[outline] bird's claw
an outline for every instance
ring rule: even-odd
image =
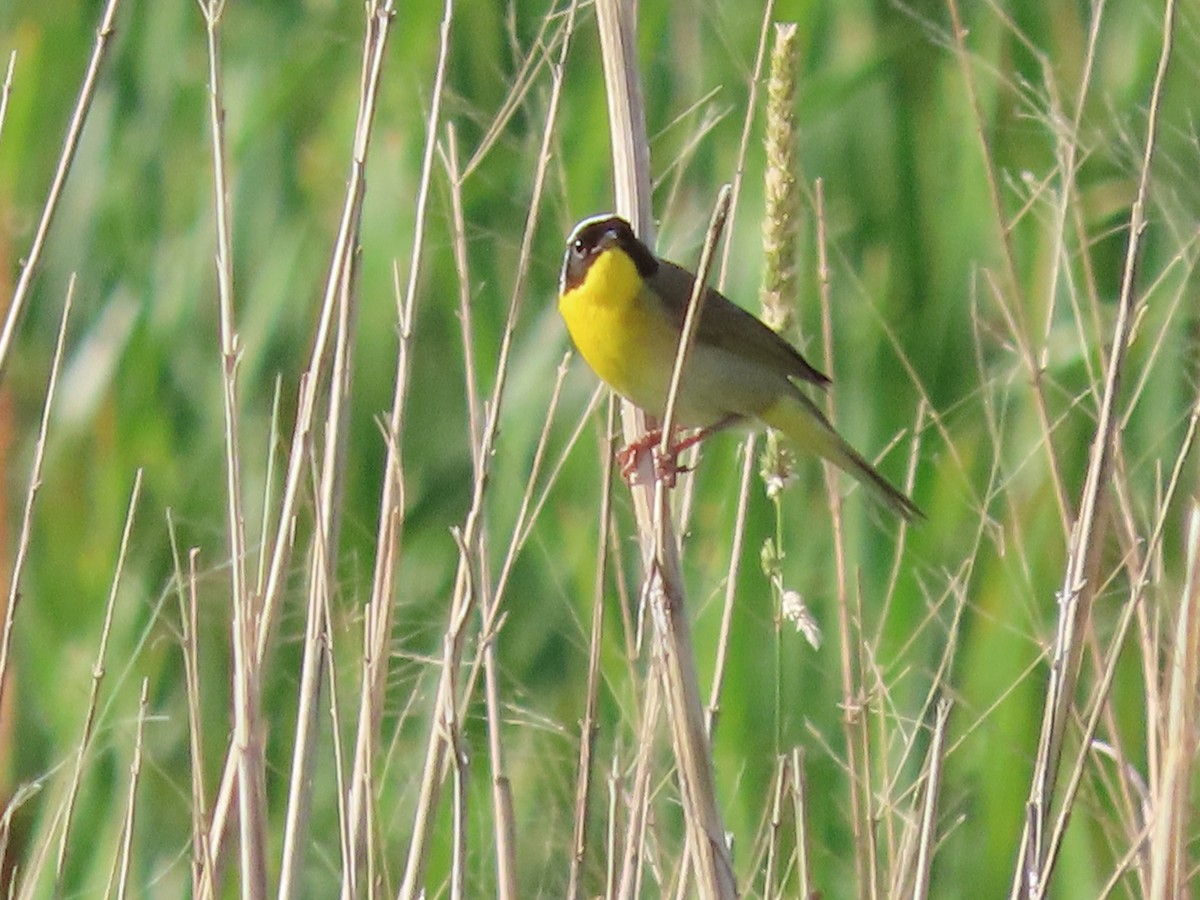
[[[649,450],[653,456],[655,481],[661,481],[669,488],[675,488],[679,474],[691,471],[691,467],[678,464],[678,456],[681,449],[681,444],[672,444],[665,453],[661,451],[662,432],[654,429],[617,452],[616,457],[620,472],[629,485],[640,484],[638,467],[641,454]]]

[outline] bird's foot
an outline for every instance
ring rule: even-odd
[[[661,452],[662,434],[661,430],[655,428],[617,452],[616,457],[620,472],[629,485],[640,484],[638,468],[642,452],[649,452],[653,454],[654,470],[654,480],[663,482],[668,488],[674,488],[679,474],[690,471],[691,467],[680,465],[678,461],[679,452],[696,443],[695,438],[688,438],[670,445],[665,453]]]

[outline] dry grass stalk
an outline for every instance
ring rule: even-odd
[[[2,137],[11,91],[16,60],[16,52],[14,49],[9,56],[9,60],[4,79],[0,86],[0,137]]]
[[[120,850],[116,858],[114,871],[116,887],[115,895],[118,900],[123,900],[128,895],[132,855],[137,793],[140,782],[144,732],[148,711],[148,679],[143,679],[138,710],[133,757],[130,766],[130,778],[127,795]]]
[[[352,271],[351,259],[355,251],[365,185],[364,174],[374,119],[378,87],[382,74],[383,51],[393,17],[393,4],[387,0],[367,7],[363,75],[347,188],[318,322],[307,369],[301,378],[296,417],[290,442],[284,488],[277,512],[277,521],[267,574],[257,615],[256,643],[252,646],[254,667],[261,666],[270,642],[275,616],[292,550],[300,491],[306,471],[318,394],[327,377],[330,364],[328,350],[335,315],[339,308],[339,301],[352,296],[346,280]],[[220,860],[237,767],[238,753],[232,748],[226,760],[209,831],[209,841],[214,859]]]
[[[30,548],[34,514],[38,493],[42,480],[42,472],[52,408],[64,353],[68,323],[73,303],[76,281],[73,274],[69,282],[49,376],[37,439],[35,443],[29,482],[26,494],[16,552],[12,567],[11,579],[0,637],[0,708],[3,708],[4,693],[9,681],[7,676],[12,645],[13,630],[21,593],[19,588]]]
[[[184,683],[188,709],[189,759],[191,770],[192,824],[192,844],[194,857],[192,861],[193,896],[199,900],[207,900],[215,895],[215,881],[214,860],[210,849],[206,824],[209,800],[204,779],[198,631],[199,620],[198,609],[197,572],[198,548],[192,548],[188,555],[188,569],[186,580],[180,563],[172,516],[168,516],[168,524],[175,561],[175,574],[179,587],[180,598],[181,642],[184,661]]]
[[[101,15],[93,49],[69,123],[63,146],[31,246],[25,257],[20,276],[5,314],[4,324],[0,332],[0,380],[6,374],[8,357],[16,331],[24,315],[34,274],[37,270],[49,231],[93,101],[101,66],[110,47],[119,0],[108,0]],[[9,70],[4,83],[3,98],[5,107],[10,89],[15,53],[10,56]]]
[[[1188,517],[1186,580],[1180,602],[1174,634],[1167,648],[1166,671],[1168,703],[1158,783],[1153,789],[1154,819],[1150,824],[1149,846],[1150,866],[1149,897],[1156,900],[1186,896],[1191,864],[1186,851],[1190,838],[1188,828],[1193,804],[1191,787],[1197,747],[1197,724],[1200,719],[1197,696],[1200,689],[1200,506],[1193,499]]]
[[[451,620],[445,639],[437,693],[439,710],[428,740],[413,834],[399,896],[415,897],[424,891],[424,873],[441,787],[447,773],[446,753],[461,728],[461,719],[477,679],[478,665],[471,670],[463,686],[458,685],[458,671],[462,663],[468,617],[477,606],[481,607],[480,649],[489,688],[489,744],[492,760],[493,813],[497,853],[498,890],[502,898],[516,894],[515,852],[515,830],[499,741],[500,715],[493,653],[505,574],[496,592],[489,596],[483,516],[509,365],[513,337],[524,294],[550,153],[550,140],[556,120],[563,68],[561,63],[555,70],[551,99],[546,118],[513,291],[501,340],[492,395],[486,407],[488,414],[475,458],[482,463],[476,470],[472,500],[463,528],[459,533],[460,559],[451,608]],[[574,19],[572,14],[563,27],[560,53],[565,55]],[[521,527],[514,528],[507,573]],[[532,478],[522,508],[527,511],[532,490]],[[544,431],[538,466],[549,433]]]
[[[576,780],[572,846],[567,893],[568,900],[577,900],[583,896],[582,875],[588,847],[588,809],[593,779],[593,758],[598,727],[596,718],[600,681],[600,656],[609,561],[609,524],[612,516],[613,460],[612,444],[609,440],[603,463],[595,583],[589,645],[586,696],[580,736],[579,757]],[[615,404],[609,403],[605,434],[612,434],[615,429]]]
[[[732,636],[733,616],[743,552],[755,458],[756,434],[749,433],[742,444],[743,464],[738,490],[737,510],[733,526],[729,564],[726,576],[720,628],[706,714],[706,725],[709,742],[713,741],[720,712],[720,703]],[[728,228],[732,233],[737,212],[737,205],[743,181],[744,165],[752,134],[762,70],[767,57],[767,47],[775,1],[769,0],[764,5],[754,67],[750,79],[744,119],[737,155],[738,164],[732,183]],[[690,519],[696,479],[688,477],[684,499],[680,512],[680,528],[686,533]],[[733,241],[727,241],[723,244],[721,265],[717,282],[719,288],[723,288]],[[693,453],[700,453],[697,445]]]
[[[870,745],[860,652],[862,648],[861,609],[852,609],[848,583],[844,527],[837,471],[828,463],[823,468],[831,509],[838,618],[838,640],[842,687],[842,723],[846,746],[846,758],[856,871],[860,895],[875,898],[878,879],[870,792],[871,776]],[[823,181],[817,179],[814,186],[815,211],[817,231],[817,275],[822,317],[822,339],[824,346],[824,372],[836,382],[833,355],[831,285],[827,248]],[[837,422],[834,390],[829,390],[826,399],[826,410],[830,423]]]
[[[780,867],[779,859],[784,822],[783,817],[790,778],[788,756],[778,756],[776,764],[776,769],[772,793],[770,815],[768,830],[768,843],[763,896],[769,898],[780,896],[777,884],[777,871]]]
[[[936,706],[933,737],[928,754],[924,779],[924,798],[921,809],[920,832],[914,882],[910,896],[917,900],[922,900],[929,895],[930,872],[937,834],[936,823],[937,803],[943,768],[947,726],[952,705],[948,699],[940,699]]]
[[[1031,786],[1028,816],[1022,838],[1012,895],[1036,900],[1045,894],[1073,793],[1066,798],[1052,833],[1049,828],[1065,730],[1073,708],[1082,650],[1083,631],[1097,587],[1103,525],[1119,417],[1116,408],[1128,348],[1137,313],[1135,288],[1142,237],[1146,224],[1145,207],[1149,191],[1151,165],[1156,145],[1160,97],[1173,45],[1175,0],[1166,0],[1160,58],[1150,98],[1144,150],[1137,192],[1130,214],[1129,231],[1111,352],[1078,520],[1073,530],[1063,585],[1058,598],[1060,614],[1053,649],[1042,730]],[[956,16],[956,31],[961,35]]]
[[[666,662],[665,677],[690,848],[694,860],[697,890],[703,898],[736,896],[733,874],[714,792],[712,768],[691,647],[676,540],[665,511],[665,496],[660,484],[653,499],[647,486],[654,483],[652,454],[644,454],[639,466],[641,486],[633,488],[633,498],[661,651]],[[649,153],[635,47],[636,22],[632,3],[607,0],[597,5],[613,149],[617,212],[630,220],[637,235],[654,245],[650,198]],[[645,415],[627,403],[622,408],[625,439],[630,443],[646,431]]]
[[[791,751],[791,769],[792,773],[791,790],[793,803],[797,868],[799,883],[798,897],[802,900],[808,900],[813,894],[811,868],[810,832],[808,818],[807,779],[804,763],[804,751],[798,747]]]
[[[237,374],[240,352],[234,310],[229,195],[226,173],[225,117],[220,50],[220,30],[224,0],[201,2],[207,39],[209,121],[211,140],[214,195],[215,255],[218,296],[224,435],[233,661],[234,726],[232,744],[238,775],[240,873],[245,897],[266,897],[266,858],[265,762],[259,673],[260,663],[255,657],[258,624],[246,583],[246,543],[242,496],[238,421]]]
[[[55,874],[56,890],[61,890],[63,872],[69,841],[74,810],[82,777],[84,762],[93,740],[99,694],[106,671],[106,656],[118,590],[127,557],[134,517],[141,491],[143,470],[138,468],[133,484],[103,622],[96,657],[83,729],[76,755],[63,815],[63,824],[56,861]]]
[[[1028,307],[1019,276],[1012,241],[1011,223],[1005,212],[997,167],[988,140],[984,117],[965,40],[967,32],[962,25],[956,0],[947,0],[953,31],[953,43],[970,104],[976,135],[980,143],[995,225],[1005,267],[1005,286],[1013,298],[1011,306],[1001,305],[1009,319],[1010,328],[1032,381],[1034,403],[1042,433],[1042,443],[1058,505],[1064,536],[1071,534],[1071,510],[1052,439],[1053,427],[1047,403],[1038,353],[1034,349],[1024,317]]]

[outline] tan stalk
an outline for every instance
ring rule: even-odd
[[[69,123],[63,146],[31,246],[25,257],[20,276],[6,311],[5,318],[0,334],[0,382],[5,377],[11,346],[27,305],[31,283],[37,271],[53,219],[78,146],[81,134],[93,101],[101,65],[108,51],[113,33],[118,0],[108,0],[101,15],[92,52]],[[11,82],[13,56],[10,56],[9,74],[5,82],[5,99]]]
[[[732,633],[733,613],[745,536],[745,529],[749,506],[749,491],[755,469],[755,436],[749,435],[742,446],[743,462],[730,553],[730,561],[725,580],[725,590],[711,686],[706,714],[706,728],[709,740],[713,741],[720,714],[720,702]]]
[[[647,855],[646,845],[647,825],[652,815],[650,785],[653,775],[651,770],[654,754],[654,737],[661,712],[661,680],[655,677],[648,677],[645,684],[645,697],[642,706],[642,719],[639,728],[634,765],[633,785],[625,805],[627,813],[622,862],[616,896],[622,900],[633,900],[642,896],[641,888],[644,862]]]
[[[466,885],[466,874],[468,858],[468,805],[469,761],[465,751],[456,744],[452,753],[454,779],[452,860],[450,882],[450,895],[453,900],[460,900],[467,896]]]
[[[614,766],[607,779],[608,795],[608,826],[605,845],[607,853],[607,863],[605,869],[605,900],[615,900],[617,883],[619,875],[620,844],[621,824],[621,809],[619,783]]]
[[[804,750],[798,746],[792,750],[791,757],[792,780],[791,785],[793,798],[797,868],[799,879],[799,900],[807,900],[815,894],[812,885],[808,814],[807,779],[804,764]]]
[[[651,493],[654,464],[649,453],[639,462],[640,485],[632,491],[650,596],[658,633],[659,656],[667,662],[664,671],[684,808],[698,892],[702,898],[736,897],[736,888],[720,813],[716,802],[712,769],[685,608],[685,596],[675,537],[665,510],[665,497],[661,484]],[[617,212],[627,218],[643,241],[655,244],[650,200],[649,153],[636,52],[635,6],[627,0],[601,0],[596,6],[606,84],[613,154]],[[646,433],[645,415],[626,402],[621,408],[626,443],[630,443]]]
[[[1186,544],[1187,563],[1186,578],[1176,619],[1174,637],[1169,641],[1166,663],[1168,702],[1159,782],[1153,789],[1154,814],[1149,839],[1150,871],[1149,897],[1153,900],[1164,900],[1186,896],[1191,864],[1186,851],[1190,842],[1189,815],[1193,808],[1192,776],[1197,745],[1198,701],[1200,694],[1200,505],[1194,499],[1190,504]]]
[[[502,713],[499,695],[498,649],[499,618],[509,578],[522,542],[533,493],[549,441],[553,418],[567,370],[564,357],[550,402],[516,520],[511,530],[510,543],[494,590],[488,585],[486,532],[482,532],[475,548],[479,576],[482,653],[485,683],[484,688],[492,782],[493,830],[496,847],[497,893],[499,900],[514,900],[518,896],[516,864],[516,837],[511,784],[506,774],[502,746]],[[551,91],[529,206],[530,210],[519,255],[518,271],[504,333],[499,370],[491,406],[494,418],[500,408],[503,388],[506,382],[508,350],[525,290],[533,243],[551,151],[551,142],[557,120],[566,61],[574,28],[576,3],[572,1],[564,28],[557,64],[552,67]],[[491,466],[483,465],[477,471],[485,479]],[[488,448],[482,446],[477,460],[482,463]],[[465,696],[469,699],[474,686],[473,674]],[[488,423],[494,436],[495,420]]]
[[[861,637],[861,618],[852,610],[849,592],[842,507],[837,472],[829,463],[823,466],[831,510],[838,617],[838,634],[842,687],[842,724],[846,744],[848,779],[856,870],[860,895],[874,898],[877,892],[878,878],[873,816],[871,810],[870,746],[863,674],[856,643]],[[817,178],[814,189],[817,227],[817,273],[821,310],[825,373],[836,382],[833,348],[829,266],[827,249],[823,181]],[[826,399],[828,420],[836,424],[835,396],[831,388]]]
[[[950,699],[942,699],[937,702],[932,740],[927,757],[924,780],[924,796],[920,818],[920,833],[914,886],[910,895],[914,900],[923,900],[928,896],[931,865],[937,837],[937,802],[945,758],[946,731],[952,706]]]
[[[356,250],[362,199],[365,189],[364,174],[384,56],[383,52],[393,17],[392,0],[371,3],[366,10],[363,75],[348,181],[340,222],[308,366],[300,381],[296,418],[291,437],[286,475],[260,607],[256,611],[258,625],[251,654],[256,668],[262,665],[273,629],[274,620],[292,550],[300,491],[305,475],[318,393],[326,377],[328,345],[333,318],[344,289],[341,280],[351,269],[347,261]],[[214,858],[220,859],[237,763],[237,753],[232,750],[226,759],[208,837]]]
[[[128,895],[131,865],[137,792],[140,781],[145,723],[148,715],[148,678],[142,681],[138,713],[133,757],[130,767],[130,775],[120,849],[117,860],[119,872],[116,879],[116,900],[123,900]]]
[[[599,726],[596,719],[600,681],[600,658],[609,557],[609,525],[612,515],[613,455],[611,440],[604,458],[601,480],[601,502],[597,534],[598,542],[591,625],[589,633],[589,649],[585,705],[581,727],[579,755],[576,779],[572,848],[569,872],[568,900],[580,900],[583,896],[583,871],[588,845],[588,806],[591,792],[594,749]],[[615,404],[609,403],[605,433],[611,435],[615,429]]]
[[[73,303],[76,281],[73,274],[69,281],[48,381],[32,462],[15,557],[12,565],[11,580],[0,638],[0,708],[3,708],[3,698],[9,680],[7,676],[15,619],[21,594],[19,589],[30,548],[34,512],[42,478],[42,472],[52,408],[63,357],[69,318]]]
[[[1145,205],[1149,194],[1151,165],[1157,141],[1160,100],[1173,44],[1175,0],[1166,0],[1161,51],[1150,99],[1145,144],[1137,193],[1130,212],[1129,232],[1110,359],[1080,507],[1080,517],[1073,530],[1063,583],[1058,599],[1059,612],[1041,733],[1031,784],[1028,815],[1022,836],[1011,896],[1038,899],[1046,893],[1050,865],[1056,856],[1060,831],[1048,834],[1065,729],[1071,716],[1079,667],[1081,638],[1096,586],[1102,541],[1103,514],[1111,471],[1118,416],[1116,404],[1137,309],[1135,286],[1142,238],[1146,225]],[[1063,813],[1070,811],[1070,795],[1062,808]]]
[[[525,293],[533,243],[549,161],[550,137],[556,123],[563,71],[561,63],[553,70],[552,91],[543,132],[515,279],[497,361],[495,378],[477,458],[485,462],[474,478],[472,499],[463,528],[457,533],[460,556],[450,608],[450,620],[444,637],[435,714],[427,743],[414,826],[398,898],[416,898],[425,890],[424,875],[441,789],[448,772],[449,741],[460,729],[462,713],[475,683],[473,673],[464,692],[458,685],[469,617],[482,596],[485,625],[481,632],[482,656],[494,653],[494,627],[500,608],[487,597],[483,581],[485,550],[483,521],[515,329]],[[493,771],[495,824],[498,846],[497,857],[502,897],[515,890],[516,878],[512,866],[515,855],[507,790],[501,769]],[[489,738],[494,765],[500,765],[497,729],[490,727]],[[572,13],[563,27],[560,52],[565,54],[574,20]]]
[[[237,374],[241,351],[234,312],[231,229],[226,163],[225,116],[221,66],[220,29],[225,0],[199,0],[206,25],[209,87],[208,93],[214,197],[215,243],[223,401],[227,519],[231,589],[233,668],[233,748],[238,776],[239,866],[243,898],[264,899],[267,891],[265,762],[258,661],[255,657],[258,624],[246,585],[246,545],[242,495],[238,421]]]
[[[4,124],[6,119],[7,109],[12,87],[16,60],[16,51],[14,50],[10,53],[8,64],[3,82],[0,86],[0,137],[2,137]]]
[[[953,31],[954,46],[969,100],[977,137],[980,143],[994,219],[1005,263],[1005,285],[1014,293],[1012,333],[1031,379],[1035,406],[1042,432],[1042,439],[1052,483],[1057,501],[1064,535],[1071,533],[1071,512],[1052,439],[1053,430],[1046,399],[1041,366],[1029,335],[1029,330],[1023,316],[1027,305],[1023,296],[1011,236],[1011,223],[1005,213],[994,157],[988,141],[984,115],[976,88],[970,59],[965,43],[967,32],[962,25],[956,0],[947,0]]]
[[[783,814],[790,781],[789,759],[785,754],[777,757],[768,831],[768,841],[763,893],[764,898],[782,898],[782,885],[777,885],[779,861],[783,831]]]
[[[55,891],[62,891],[62,878],[69,841],[74,810],[82,777],[84,761],[93,739],[96,713],[100,690],[106,673],[106,656],[118,590],[126,561],[136,508],[140,497],[143,470],[139,468],[136,473],[130,497],[113,577],[105,610],[98,649],[92,672],[92,678],[82,734],[76,754],[63,817],[63,824],[55,867]]]
[[[745,112],[736,158],[736,168],[731,182],[732,191],[727,229],[733,234],[745,171],[745,163],[752,136],[764,63],[767,58],[768,39],[776,0],[766,0],[763,7],[758,41],[753,69],[749,77]],[[689,531],[697,484],[694,465],[683,483],[683,496],[679,508],[678,529],[685,540]],[[740,564],[740,546],[744,540],[743,524],[735,525],[729,575],[735,586]],[[720,265],[715,280],[718,290],[724,289],[728,273],[728,265],[733,241],[726,241],[723,245]],[[756,436],[749,433],[744,439],[742,450],[748,460],[753,459]],[[744,474],[739,491],[739,509],[748,497],[751,481],[749,474]],[[728,641],[731,632],[723,630],[716,652],[719,658],[727,652],[722,642]],[[707,726],[711,742],[713,728],[712,695],[710,691]],[[731,616],[735,591],[727,591],[725,601],[727,609]],[[700,444],[688,450],[690,461],[699,457]],[[697,144],[708,135],[706,128],[691,137]],[[744,467],[744,473],[753,472],[751,463],[747,461]],[[681,165],[680,178],[683,174]]]

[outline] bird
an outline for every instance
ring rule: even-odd
[[[712,288],[708,288],[676,398],[675,425],[696,433],[673,445],[671,456],[714,433],[731,427],[770,428],[782,433],[796,448],[827,460],[859,481],[875,499],[908,523],[925,517],[910,498],[891,484],[842,437],[801,386],[824,390],[831,380],[808,363],[797,349],[752,314]],[[574,346],[594,373],[610,388],[660,422],[665,412],[675,359],[695,281],[693,272],[659,257],[638,238],[627,220],[615,214],[588,217],[577,224],[567,241],[559,287],[558,308]],[[626,449],[625,474],[632,472],[629,454],[653,445],[659,436],[654,434]]]

